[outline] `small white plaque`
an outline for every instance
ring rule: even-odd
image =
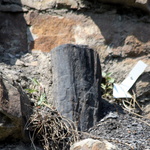
[[[147,66],[147,64],[143,63],[145,62],[139,61],[138,62],[130,72],[128,76],[125,79],[120,85],[114,83],[113,92],[113,93],[114,98],[130,98],[132,97],[128,92],[130,88],[131,88],[138,78],[144,71]]]

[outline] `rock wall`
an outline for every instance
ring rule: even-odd
[[[44,52],[48,52],[55,47],[66,43],[87,45],[97,51],[100,55],[102,66],[102,71],[110,72],[114,73],[112,75],[118,83],[122,81],[130,71],[135,64],[140,60],[144,61],[148,66],[143,74],[135,85],[134,89],[139,99],[145,101],[150,93],[149,81],[150,63],[149,56],[150,58],[150,26],[149,7],[150,3],[149,0],[138,0],[134,1],[124,0],[114,0],[112,1],[108,0],[104,2],[103,0],[96,1],[84,0],[85,1],[77,0],[63,0],[65,1],[57,0],[36,0],[38,1],[30,0],[2,0],[0,3],[0,40],[0,53],[3,54],[6,52],[6,56],[8,54],[20,53],[28,51],[35,51],[39,50]]]
[[[47,54],[54,48],[62,44],[78,44],[87,45],[99,53],[101,61],[102,71],[111,72],[114,78],[116,83],[120,83],[126,76],[137,62],[141,60],[147,64],[148,66],[145,71],[136,82],[133,88],[139,102],[143,103],[144,110],[147,117],[150,117],[149,105],[145,107],[145,104],[150,103],[150,81],[150,29],[150,0],[89,0],[0,0],[0,64],[1,62],[0,69],[2,73],[10,77],[11,75],[11,82],[0,77],[0,141],[14,139],[19,139],[23,136],[21,132],[23,126],[22,122],[28,114],[26,112],[27,108],[23,106],[25,101],[27,101],[27,107],[30,103],[29,100],[22,95],[22,91],[15,86],[13,80],[14,80],[20,83],[24,89],[28,87],[28,77],[37,78],[41,81],[44,87],[46,87],[47,97],[50,98],[51,96],[49,91],[51,87],[49,80],[51,76],[48,69],[49,63],[49,58]],[[82,129],[90,128],[93,124],[90,122],[87,126]],[[24,54],[28,52],[33,54]],[[90,118],[82,118],[86,120]],[[61,60],[63,60],[60,55]]]
[[[13,54],[21,52],[27,52],[27,44],[26,27],[26,23],[22,15],[23,14],[18,13],[0,12],[0,54],[5,53],[9,53]]]

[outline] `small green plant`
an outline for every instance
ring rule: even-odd
[[[33,101],[34,101],[35,106],[42,106],[44,102],[45,103],[47,104],[47,100],[45,91],[41,84],[39,83],[37,79],[33,78],[35,79],[31,79],[30,77],[31,83],[30,88],[26,89],[27,92],[29,96],[32,100]]]
[[[108,73],[102,72],[102,81],[101,85],[102,91],[102,97],[108,99],[112,99],[112,94],[113,86],[114,80],[115,82],[114,78],[111,77],[112,73]]]
[[[38,103],[36,104],[41,105],[44,103],[47,103],[46,94],[44,93],[42,94],[41,94],[38,100]]]

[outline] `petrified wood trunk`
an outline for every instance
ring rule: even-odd
[[[52,75],[51,80],[51,95],[52,99],[48,101],[53,104],[62,115],[74,121],[77,125],[80,130],[85,130],[89,128],[95,124],[99,120],[101,104],[101,96],[100,92],[101,76],[101,70],[99,58],[98,54],[94,50],[82,45],[78,45],[66,44],[58,47],[54,49],[50,52],[50,70]]]

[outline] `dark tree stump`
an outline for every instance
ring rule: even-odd
[[[100,92],[101,78],[101,70],[99,58],[98,54],[94,50],[82,45],[78,45],[66,44],[58,47],[54,49],[50,52],[50,68],[52,76],[51,79],[51,94],[52,100],[49,100],[49,103],[52,103],[62,115],[70,119],[76,123],[78,127],[81,131],[88,129],[91,127],[99,120],[101,112],[101,96]]]

